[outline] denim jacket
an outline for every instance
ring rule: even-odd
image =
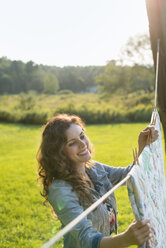
[[[109,214],[105,203],[102,203],[86,217],[75,226],[70,232],[65,235],[64,240],[64,244],[63,248],[98,248],[100,241],[102,237],[110,235]],[[79,215],[85,210],[85,206],[80,205],[79,200],[77,193],[72,190],[72,186],[63,180],[54,180],[50,186],[49,189],[48,199],[58,217],[62,224],[62,228],[65,226]],[[99,199],[103,195],[119,182],[127,175],[130,170],[132,166],[129,166],[125,168],[121,167],[113,167],[96,162],[90,169],[86,168],[87,173],[91,179],[94,185],[95,189],[91,189],[94,194],[93,196],[95,200]],[[114,192],[107,200],[111,205],[114,209],[115,215],[117,215],[117,206],[115,197]],[[115,231],[117,231],[117,216],[116,216]]]

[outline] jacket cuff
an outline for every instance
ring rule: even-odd
[[[92,248],[99,248],[100,240],[104,237],[109,236],[105,234],[101,234],[99,233],[95,235],[92,241]]]

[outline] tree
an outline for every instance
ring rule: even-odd
[[[59,78],[60,85],[60,89],[68,89],[74,92],[78,92],[85,91],[86,88],[84,83],[84,79],[81,77],[76,74],[78,73],[76,73],[72,70],[64,70],[66,71],[62,71],[61,76]]]
[[[128,85],[128,91],[131,92],[137,91],[140,90],[144,90],[145,92],[149,92],[149,93],[154,91],[154,87],[155,77],[153,67],[148,68],[145,66],[140,65],[136,64],[130,68],[130,72],[129,81],[127,85]]]
[[[40,93],[41,92],[42,92],[44,88],[43,77],[42,73],[40,73],[40,70],[38,65],[34,64],[34,62],[32,61],[30,61],[25,64],[25,75],[26,87],[25,92],[27,92],[31,90],[34,90]]]
[[[55,75],[50,73],[48,73],[44,79],[44,93],[49,94],[54,94],[59,88],[59,84],[57,79]]]
[[[129,39],[122,50],[121,51],[120,57],[119,60],[120,64],[128,64],[132,66],[132,65],[137,64],[143,65],[147,67],[151,67],[153,65],[153,61],[151,49],[150,40],[148,35],[146,34],[141,34],[133,37],[130,37]]]
[[[110,61],[105,68],[104,73],[103,73],[96,77],[96,83],[100,90],[106,94],[112,94],[118,91],[129,92],[133,92],[143,90],[146,92],[152,92],[154,89],[155,81],[155,77],[153,68],[152,64],[153,60],[152,59],[152,55],[150,47],[150,43],[148,35],[144,34],[142,35],[136,35],[135,37],[131,37],[128,41],[126,45],[121,54],[121,58],[117,61]]]
[[[13,87],[13,91],[9,93],[18,93],[22,92],[26,90],[25,74],[24,72],[25,68],[25,64],[21,61],[16,61],[14,60],[13,62],[12,60],[9,68],[9,71],[8,75],[10,75],[12,79]]]
[[[12,92],[13,88],[12,79],[9,73],[9,68],[11,63],[12,62],[5,57],[1,57],[3,58],[0,58],[0,94],[7,93],[14,93]]]
[[[128,72],[125,67],[124,67],[120,65],[116,65],[116,61],[113,60],[109,62],[105,68],[104,73],[101,74],[96,77],[96,84],[101,92],[107,94],[112,94],[116,92],[117,90],[121,90],[126,91],[127,87],[126,88],[126,84],[128,77]]]
[[[13,93],[13,85],[12,80],[10,76],[10,75],[3,73],[0,78],[0,91],[1,95],[3,93],[9,93],[7,92]]]

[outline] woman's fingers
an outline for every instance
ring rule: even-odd
[[[151,133],[151,138],[153,143],[156,139],[157,139],[159,135],[157,130],[156,129]]]
[[[149,235],[151,231],[150,229],[150,225],[148,222],[146,225],[142,226],[139,230],[140,235],[142,235],[142,237],[145,237]]]
[[[150,239],[151,235],[151,231],[149,226],[148,230],[147,228],[145,229],[144,227],[144,232],[142,229],[140,233],[139,231],[138,240],[139,238],[139,244],[142,244],[146,242]]]
[[[140,233],[149,232],[150,230],[150,220],[149,219],[145,219],[147,220],[138,221],[135,223],[135,227],[139,232]]]
[[[142,136],[146,137],[147,141],[147,144],[151,143],[157,140],[158,136],[158,130],[154,128],[156,127],[154,125],[150,125],[147,127],[141,132]]]
[[[135,231],[134,229],[136,240],[137,238],[138,242],[139,245],[144,243],[150,239],[150,232],[151,234],[149,219],[141,221],[139,221],[135,223],[135,228],[134,226]]]
[[[150,138],[151,143],[152,143],[157,140],[158,136],[159,136],[158,131],[159,130],[153,129],[152,128],[150,135],[151,140]]]
[[[154,125],[150,125],[148,126],[141,132],[140,133],[138,138],[139,152],[139,156],[140,154],[143,150],[145,146],[156,141],[158,137],[158,132]]]
[[[147,224],[151,222],[150,221],[149,219],[144,219],[146,220],[137,221],[136,220],[135,225],[137,228],[141,228]]]
[[[125,233],[126,239],[129,245],[141,245],[146,242],[150,239],[150,232],[151,234],[150,225],[150,220],[148,219],[140,221],[133,221],[128,228]]]

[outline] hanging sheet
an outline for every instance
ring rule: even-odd
[[[133,212],[136,220],[140,220],[149,218],[152,231],[152,236],[149,242],[139,247],[144,248],[166,248],[166,183],[165,176],[163,155],[162,138],[160,119],[157,111],[155,111],[157,115],[156,122],[155,126],[159,133],[159,136],[157,140],[149,146],[145,147],[139,158],[139,165],[135,164],[130,173],[131,175],[130,179],[127,181],[127,185],[128,193]]]

